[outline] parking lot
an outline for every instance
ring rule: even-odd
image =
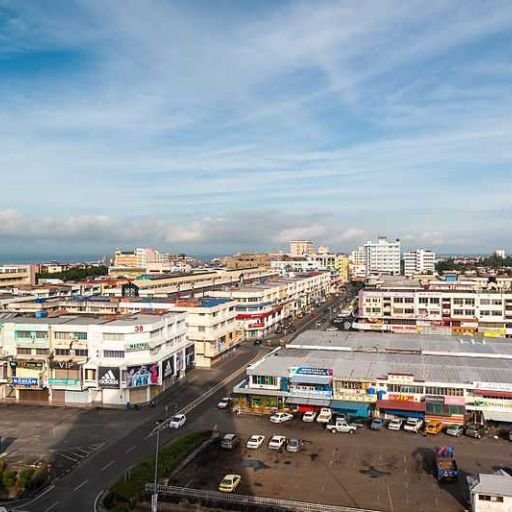
[[[144,419],[141,413],[134,412],[103,410],[85,410],[44,406],[2,405],[0,409],[0,435],[2,439],[0,454],[16,468],[42,461],[51,462],[55,476],[61,474],[89,456],[109,441],[126,431],[126,420],[137,422]]]
[[[467,437],[453,438],[444,434],[428,437],[408,432],[372,431],[365,427],[359,428],[356,434],[329,434],[318,424],[306,424],[297,419],[281,425],[271,424],[266,417],[246,416],[235,417],[228,412],[212,412],[210,418],[221,432],[237,432],[243,441],[234,451],[223,450],[214,444],[182,472],[173,484],[203,489],[215,490],[223,476],[228,473],[242,474],[242,482],[236,492],[243,494],[317,502],[387,511],[460,511],[465,509],[465,473],[491,472],[497,467],[510,465],[512,460],[512,443],[502,439],[472,439]],[[454,445],[457,461],[462,474],[457,483],[439,485],[433,475],[434,463],[434,449],[445,444]],[[268,449],[266,445],[273,433],[306,441],[300,453],[275,452]],[[265,434],[265,444],[257,450],[247,450],[244,443],[251,434]]]

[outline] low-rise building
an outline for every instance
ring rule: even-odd
[[[471,507],[472,512],[508,512],[512,511],[512,478],[510,475],[498,474],[479,474],[475,476],[471,475],[467,477]]]
[[[428,420],[438,420],[448,424],[487,420],[512,422],[512,346],[507,340],[497,339],[483,343],[446,337],[353,333],[306,331],[284,348],[277,349],[247,368],[245,379],[233,389],[239,397],[242,409],[267,412],[273,408],[289,409],[301,412],[326,407],[355,416],[418,417]]]
[[[0,398],[5,402],[34,402],[57,405],[90,406],[124,406],[128,403],[146,403],[184,376],[187,367],[194,363],[194,344],[186,338],[186,313],[164,313],[160,314],[141,314],[110,317],[65,315],[54,318],[17,317],[4,320],[0,325]]]
[[[8,288],[23,285],[35,285],[36,265],[0,265],[0,288]]]

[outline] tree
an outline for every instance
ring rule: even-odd
[[[84,280],[90,278],[104,276],[108,275],[108,267],[102,265],[98,266],[94,266],[83,268],[72,268],[68,270],[62,272],[54,273],[40,273],[36,274],[36,279],[46,278],[47,279],[60,279],[64,281],[75,281]]]
[[[3,472],[2,483],[5,489],[7,490],[11,490],[14,486],[16,483],[17,475],[16,471],[11,470],[7,470]]]

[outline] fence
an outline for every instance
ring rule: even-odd
[[[259,507],[267,507],[273,510],[300,512],[380,512],[375,510],[364,509],[349,507],[303,502],[290,500],[222,493],[218,492],[173,486],[157,485],[156,492],[160,495],[178,498],[193,499],[212,503],[223,504],[229,503],[239,505]],[[150,494],[155,493],[155,485],[147,483],[145,487],[146,492]]]

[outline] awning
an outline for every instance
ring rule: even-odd
[[[324,406],[328,406],[332,400],[326,399],[305,398],[297,397],[289,397],[286,401],[286,403],[291,404],[299,405]]]
[[[293,375],[290,379],[291,384],[292,383],[317,384],[322,385],[326,385],[331,384],[332,380],[332,376],[322,375]]]
[[[483,411],[483,415],[486,421],[488,420],[500,422],[512,422],[512,411]]]
[[[337,410],[343,412],[359,417],[368,417],[371,407],[371,403],[367,402],[360,401],[338,400],[333,400],[330,405],[331,409]]]
[[[508,391],[487,390],[483,390],[477,389],[473,391],[476,396],[479,396],[491,398],[512,398],[512,392]]]
[[[425,412],[425,402],[406,401],[396,400],[377,400],[377,408],[382,409],[388,410],[390,409],[394,410],[407,411]]]

